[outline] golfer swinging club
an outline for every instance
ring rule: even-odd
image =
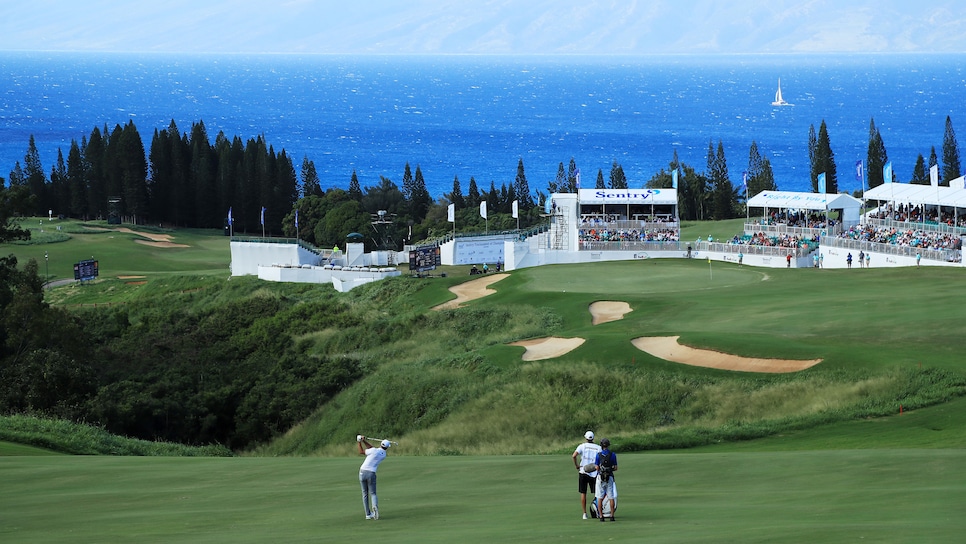
[[[373,447],[363,435],[357,435],[357,441],[359,454],[367,456],[360,468],[359,477],[366,516],[367,520],[374,520],[379,518],[378,508],[376,472],[379,464],[386,458],[388,449],[391,445],[390,441],[386,439],[382,440],[380,447]],[[362,448],[365,443],[366,449]]]

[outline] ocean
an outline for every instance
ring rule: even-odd
[[[121,54],[0,52],[4,78],[0,85],[0,175],[6,178],[18,160],[22,165],[30,136],[34,135],[44,169],[49,172],[60,148],[66,158],[71,141],[88,136],[94,127],[111,127],[134,120],[147,150],[155,129],[166,129],[173,119],[183,134],[197,121],[204,121],[212,142],[219,131],[248,140],[262,134],[277,152],[285,149],[299,171],[304,156],[314,162],[324,187],[347,187],[354,169],[363,187],[376,186],[383,176],[401,185],[405,163],[419,167],[434,198],[452,190],[454,175],[459,177],[464,195],[473,176],[481,190],[512,183],[522,158],[531,190],[546,192],[560,165],[574,159],[585,187],[592,186],[600,169],[606,182],[614,160],[622,166],[631,188],[640,187],[670,162],[675,150],[682,161],[704,172],[709,144],[723,143],[731,180],[739,186],[752,140],[770,161],[780,190],[809,191],[808,131],[825,120],[837,166],[840,190],[860,190],[853,164],[866,156],[870,120],[874,119],[900,182],[909,180],[918,154],[928,158],[932,146],[941,155],[946,116],[966,131],[966,55],[916,55],[652,57],[519,57],[455,56],[447,57]],[[771,106],[779,80],[788,107]]]

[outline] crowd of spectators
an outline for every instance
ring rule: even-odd
[[[818,244],[818,237],[807,238],[802,236],[785,234],[776,236],[769,236],[762,232],[759,232],[752,235],[748,238],[735,236],[730,243],[736,245],[741,244],[757,246],[791,248],[805,247]]]
[[[958,250],[962,248],[959,234],[951,234],[928,230],[891,227],[881,227],[866,224],[853,226],[841,233],[839,237],[862,241],[926,249],[943,250]]]
[[[925,217],[923,214],[923,207],[918,205],[914,206],[910,204],[902,204],[895,208],[890,205],[871,215],[871,217],[878,219],[890,219],[894,221],[903,222],[943,224],[949,226],[966,227],[966,217],[958,216],[951,210],[943,210],[940,216],[938,208],[928,209],[925,210]]]
[[[786,225],[790,227],[804,228],[823,229],[834,226],[837,222],[833,219],[828,219],[824,214],[799,212],[777,211],[772,211],[763,219],[756,220],[755,223],[761,225]]]
[[[578,232],[580,241],[595,242],[656,242],[679,241],[680,237],[679,229],[635,229],[581,228]]]
[[[591,228],[606,227],[610,224],[622,221],[629,221],[625,216],[614,214],[583,214],[580,218],[580,227],[585,228]],[[648,223],[671,223],[676,221],[672,216],[664,215],[635,215],[633,221]]]

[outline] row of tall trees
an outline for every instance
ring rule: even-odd
[[[946,116],[942,148],[942,161],[940,165],[935,146],[931,146],[928,161],[921,153],[917,156],[909,182],[913,184],[930,185],[929,171],[935,166],[939,167],[939,186],[949,186],[950,181],[963,175],[957,141],[950,117]],[[837,170],[825,121],[823,119],[817,134],[814,125],[810,126],[808,144],[812,191],[819,192],[818,176],[823,173],[826,175],[826,192],[835,193],[839,191]],[[891,180],[885,180],[885,166],[890,162],[885,144],[873,117],[870,121],[867,152],[863,167],[862,176],[867,188],[871,189],[887,182],[900,182],[900,177],[894,167]]]
[[[189,133],[182,134],[173,120],[167,129],[155,130],[147,157],[141,137],[132,120],[125,125],[118,125],[111,131],[95,127],[88,137],[72,141],[66,159],[61,149],[48,178],[43,169],[35,142],[31,135],[23,166],[18,162],[10,174],[10,185],[28,187],[35,200],[29,212],[36,215],[56,214],[86,219],[124,218],[133,223],[161,223],[184,227],[219,228],[223,226],[229,208],[233,208],[236,225],[255,231],[263,221],[261,208],[265,208],[264,224],[269,232],[280,230],[282,217],[290,211],[298,197],[298,181],[291,160],[283,150],[277,153],[261,136],[244,142],[237,136],[231,139],[219,132],[212,146],[203,121],[193,124]]]

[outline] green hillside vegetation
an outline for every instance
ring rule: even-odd
[[[74,415],[112,432],[143,439],[201,445],[216,443],[253,455],[342,455],[356,433],[403,438],[398,453],[434,455],[477,455],[564,452],[587,427],[609,436],[622,451],[686,448],[781,436],[943,404],[966,393],[966,373],[950,339],[963,332],[962,310],[947,296],[959,283],[958,269],[805,270],[763,269],[700,261],[659,260],[546,267],[520,270],[493,286],[498,292],[458,309],[439,312],[428,309],[453,297],[446,288],[469,279],[464,267],[453,267],[446,278],[394,278],[338,294],[328,286],[267,283],[253,278],[230,278],[200,256],[220,252],[227,261],[227,238],[198,232],[173,231],[173,241],[189,248],[155,248],[134,242],[140,234],[91,232],[89,224],[68,227],[69,240],[59,243],[3,246],[24,259],[55,247],[70,255],[86,255],[97,242],[102,279],[89,285],[60,287],[47,292],[47,301],[76,315],[92,348],[84,375],[95,385]],[[660,335],[679,335],[683,344],[745,356],[824,360],[812,369],[788,374],[759,374],[703,369],[657,359],[631,345],[632,338]],[[580,348],[550,361],[522,362],[523,348],[505,345],[515,340],[552,336],[586,338]],[[634,309],[621,320],[593,327],[587,306],[598,300],[625,301]],[[687,236],[724,238],[741,220],[729,225],[698,223],[686,225]],[[185,272],[151,271],[150,254],[173,260]],[[131,258],[142,246],[152,251]]]

